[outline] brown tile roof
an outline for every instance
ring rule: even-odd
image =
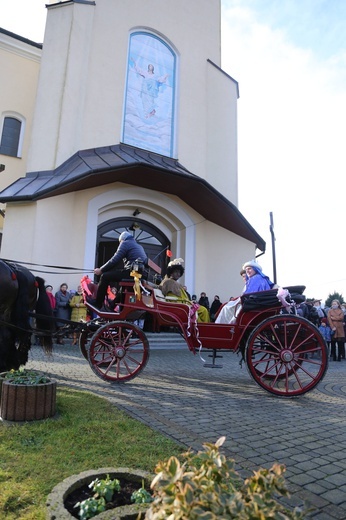
[[[265,242],[232,203],[205,180],[190,172],[175,159],[123,144],[79,151],[54,170],[33,172],[27,173],[26,177],[19,179],[0,193],[0,202],[35,201],[46,198],[118,182],[142,187],[159,192],[175,195],[181,199],[206,219],[256,244],[258,249],[265,252]]]

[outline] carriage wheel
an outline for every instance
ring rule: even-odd
[[[88,332],[84,330],[84,331],[81,332],[79,336],[79,347],[80,351],[86,360],[88,360],[88,350],[87,346],[88,342]]]
[[[92,337],[93,333],[97,331],[101,325],[98,321],[96,322],[94,321],[89,323],[87,328],[81,331],[80,335],[79,336],[79,347],[80,351],[85,359],[88,360],[88,354],[90,338]]]
[[[112,382],[125,382],[137,376],[146,365],[149,358],[149,344],[145,334],[141,329],[132,323],[128,322],[116,321],[118,322],[110,322],[99,328],[97,332],[92,337],[88,354],[88,358],[91,368],[97,376],[104,380]]]
[[[248,339],[246,349],[246,360],[248,369],[254,380],[263,388],[269,392],[279,396],[290,397],[301,395],[311,390],[324,378],[328,365],[328,350],[323,338],[316,327],[307,320],[295,315],[281,315],[268,318],[255,328]]]

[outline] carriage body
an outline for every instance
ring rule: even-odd
[[[146,313],[151,314],[154,324],[177,327],[184,338],[190,351],[194,353],[206,350],[211,351],[212,363],[205,363],[206,367],[217,367],[216,360],[224,352],[240,352],[252,377],[259,386],[271,393],[279,396],[290,397],[301,395],[313,389],[324,377],[328,364],[328,353],[326,344],[318,329],[307,320],[287,311],[277,297],[277,290],[266,291],[242,297],[241,305],[234,324],[198,323],[189,305],[175,301],[174,297],[165,298],[156,285],[143,281],[140,299],[135,292],[133,280],[120,282],[122,297],[118,313],[97,311],[102,324],[90,339],[85,331],[81,337],[81,350],[88,359],[92,369],[102,379],[112,382],[125,382],[137,376],[145,366],[149,358],[149,345],[145,333],[133,323]],[[298,286],[288,289],[298,292],[299,299],[306,287]],[[91,311],[95,311],[91,304],[86,303]]]
[[[194,352],[199,348],[223,350],[237,350],[243,337],[249,335],[250,331],[266,318],[280,313],[282,308],[280,303],[275,296],[277,290],[263,291],[262,295],[266,294],[272,297],[273,302],[263,307],[244,312],[239,304],[240,311],[235,324],[198,323],[197,327],[193,326],[190,314],[190,305],[178,302],[174,296],[164,296],[158,286],[147,282],[142,283],[148,294],[142,292],[140,300],[137,298],[133,289],[133,281],[128,280],[120,283],[122,298],[119,312],[109,312],[97,310],[97,314],[104,320],[109,321],[117,320],[122,321],[136,321],[145,313],[151,314],[153,321],[153,327],[158,330],[162,327],[177,327],[184,338],[189,349]],[[87,305],[92,312],[96,310],[86,301]],[[257,297],[258,292],[250,296]]]

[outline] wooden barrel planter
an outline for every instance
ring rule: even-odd
[[[2,385],[3,382],[6,376],[7,372],[1,372],[0,375],[0,403],[1,401]]]
[[[55,487],[49,495],[46,504],[47,509],[46,516],[46,520],[72,520],[78,517],[77,508],[72,515],[67,508],[67,502],[73,493],[77,493],[80,489],[89,484],[97,478],[102,480],[108,476],[112,479],[118,479],[121,484],[125,481],[135,483],[135,489],[141,488],[143,483],[145,487],[149,489],[154,475],[146,471],[130,469],[131,468],[114,468],[110,467],[90,470],[81,473],[67,478]],[[129,504],[104,511],[94,516],[95,520],[131,520],[144,519],[145,513],[150,504]]]
[[[51,381],[33,385],[19,384],[2,378],[2,383],[0,407],[0,416],[3,420],[12,421],[27,421],[40,420],[54,416],[56,412],[56,381]]]

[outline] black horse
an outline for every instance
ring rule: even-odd
[[[36,277],[26,268],[17,264],[0,260],[0,372],[12,369],[18,369],[21,365],[25,365],[28,359],[28,353],[30,349],[33,330],[31,326],[32,319],[29,313],[34,311],[41,316],[36,318],[36,328],[43,332],[41,343],[46,352],[52,352],[52,332],[54,325],[53,314],[45,288],[44,281],[41,277]]]

